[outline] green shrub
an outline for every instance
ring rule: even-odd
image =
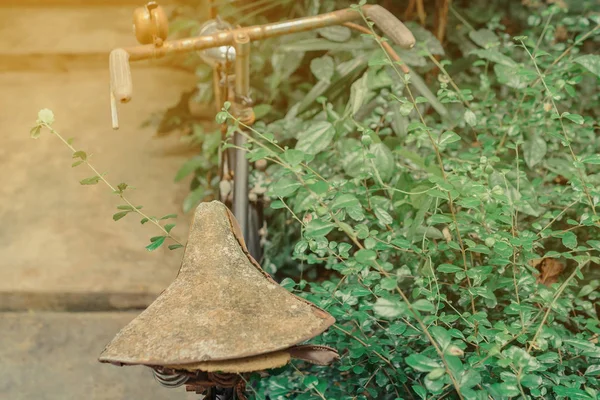
[[[323,92],[313,89],[280,120],[254,126],[247,149],[250,160],[268,159],[266,175],[271,212],[265,267],[272,273],[282,264],[285,273],[301,276],[281,282],[285,287],[327,309],[338,322],[315,341],[337,348],[343,358],[331,368],[294,366],[252,383],[256,398],[286,399],[517,398],[598,399],[600,360],[598,308],[599,220],[596,206],[600,198],[600,157],[596,135],[599,99],[600,56],[580,53],[584,43],[598,43],[598,14],[573,16],[554,6],[529,18],[528,37],[510,37],[496,19],[484,29],[463,31],[464,67],[434,58],[444,52],[432,36],[419,30],[421,47],[402,54],[407,63],[427,75],[436,94],[430,97],[417,73],[405,75],[380,50],[330,51],[311,68]],[[338,95],[323,76],[332,77],[354,60],[365,58],[349,96]],[[226,109],[217,117],[231,120],[230,134],[237,123]],[[567,39],[556,39],[558,26],[567,27]]]

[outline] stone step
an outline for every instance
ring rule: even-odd
[[[71,169],[71,151],[55,137],[46,132],[36,141],[28,136],[41,108],[52,108],[56,118],[55,129],[67,138],[75,137],[74,146],[93,154],[91,161],[114,186],[123,181],[135,187],[129,195],[133,202],[144,206],[143,211],[155,216],[179,212],[178,225],[172,232],[184,242],[187,236],[187,218],[181,215],[181,204],[188,192],[188,182],[174,183],[174,174],[191,155],[190,149],[175,135],[160,139],[153,137],[154,128],[141,126],[153,113],[162,111],[178,102],[182,91],[193,87],[195,80],[192,74],[161,68],[140,68],[133,66],[134,97],[131,102],[120,107],[121,130],[111,130],[108,94],[108,73],[75,70],[68,73],[46,72],[6,72],[0,75],[0,86],[3,94],[0,98],[0,139],[0,169],[5,172],[0,179],[0,275],[0,310],[47,308],[54,303],[57,309],[80,309],[86,303],[91,309],[144,307],[175,278],[183,250],[170,251],[164,247],[149,253],[145,248],[151,238],[161,232],[150,224],[141,225],[139,216],[130,215],[115,223],[111,218],[122,201],[103,185],[81,186],[78,181],[94,174],[84,165]]]
[[[0,72],[32,70],[45,71],[64,71],[76,69],[108,69],[108,53],[114,48],[133,46],[137,45],[132,28],[132,13],[137,5],[97,5],[58,7],[27,7],[23,5],[11,8],[2,8],[7,4],[6,0],[0,0],[0,34],[4,39],[0,44]],[[187,55],[172,55],[145,62],[135,62],[137,66],[167,67],[180,66],[184,64]],[[175,8],[172,1],[164,6],[168,12]]]
[[[106,344],[112,339],[117,332],[135,317],[137,313],[0,313],[0,377],[0,399],[23,400],[30,399],[47,400],[85,399],[94,400],[186,400],[199,399],[198,395],[186,393],[184,387],[169,389],[162,387],[154,380],[150,369],[140,366],[118,367],[97,362],[97,358]]]
[[[110,7],[114,6],[133,7],[140,7],[149,1],[141,0],[0,0],[0,8],[5,7],[37,7],[41,8],[58,7]],[[197,5],[199,0],[161,0],[157,2],[162,6],[185,5]]]
[[[0,43],[0,54],[5,55],[42,54],[57,53],[62,54],[107,53],[113,48],[137,44],[132,31],[132,7],[113,6],[105,7],[28,7],[20,6],[11,8],[2,8],[0,14],[0,35],[3,39]]]

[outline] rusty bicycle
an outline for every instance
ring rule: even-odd
[[[120,365],[144,365],[152,368],[156,379],[166,387],[186,386],[187,390],[202,394],[211,400],[245,399],[246,374],[286,365],[292,358],[320,365],[327,365],[338,358],[336,350],[323,346],[301,344],[322,333],[335,322],[331,315],[309,302],[290,293],[276,283],[259,265],[260,253],[255,212],[259,204],[250,204],[248,184],[250,167],[242,149],[250,132],[238,126],[233,138],[236,148],[223,152],[219,166],[222,181],[229,181],[228,190],[220,190],[220,202],[201,203],[196,210],[179,273],[176,279],[152,304],[117,335],[100,356],[100,361]],[[213,66],[215,73],[215,89],[218,101],[228,100],[231,104],[230,113],[249,128],[255,121],[250,83],[250,55],[253,41],[336,25],[343,25],[363,33],[371,33],[370,29],[354,23],[365,15],[393,42],[403,48],[412,48],[415,43],[414,35],[391,13],[379,5],[362,5],[360,14],[354,7],[324,14],[258,26],[234,27],[218,18],[205,23],[198,36],[168,41],[168,20],[164,11],[155,1],[134,11],[134,32],[140,46],[113,49],[109,56],[112,127],[118,129],[117,105],[132,100],[133,87],[130,62],[161,57],[171,53],[199,52],[202,59]],[[399,57],[386,41],[381,43],[393,60],[399,61]]]

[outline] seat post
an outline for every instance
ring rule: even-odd
[[[245,32],[241,31],[234,36],[234,45],[236,50],[235,67],[235,97],[232,109],[232,114],[238,119],[246,125],[251,126],[254,121],[254,116],[250,96],[250,85],[249,81],[250,67],[250,38]],[[246,151],[240,148],[244,148],[247,141],[246,135],[251,134],[245,127],[238,127],[245,132],[243,133],[236,131],[234,135],[234,143],[238,148],[235,152],[234,185],[234,194],[233,211],[234,215],[238,221],[245,240],[248,240],[248,218],[249,212],[248,188],[249,166],[245,156]]]

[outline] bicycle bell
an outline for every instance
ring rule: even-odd
[[[133,15],[133,28],[137,41],[141,44],[156,44],[158,47],[168,37],[168,19],[164,9],[155,2],[149,2],[143,7],[136,8]]]
[[[232,46],[222,46],[199,51],[198,53],[202,60],[213,67],[218,64],[222,64],[227,61],[232,62],[235,60],[235,48]],[[216,19],[205,22],[200,28],[199,33],[198,31],[199,36],[206,35],[210,35],[215,33],[226,32],[232,29],[232,25],[224,21],[217,17]]]

